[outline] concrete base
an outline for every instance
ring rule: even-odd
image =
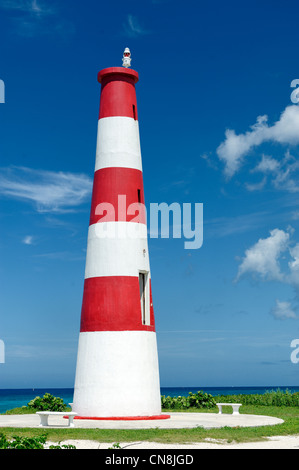
[[[268,416],[240,414],[240,415],[209,413],[177,413],[170,413],[170,419],[133,421],[132,420],[124,421],[95,420],[77,419],[74,423],[74,428],[123,429],[147,429],[151,428],[168,429],[177,429],[201,427],[206,429],[226,427],[250,427],[274,425],[283,423],[282,419]],[[39,427],[39,417],[33,413],[32,415],[0,415],[0,427],[31,428]],[[58,428],[67,427],[67,421],[53,415],[48,427]]]

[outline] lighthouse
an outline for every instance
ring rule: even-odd
[[[123,66],[103,69],[97,74],[101,89],[96,156],[87,248],[84,285],[73,404],[73,411],[77,413],[77,418],[96,419],[150,419],[167,417],[161,414],[161,402],[159,372],[148,245],[138,118],[135,86],[139,78],[137,72],[131,68],[131,52],[126,48],[123,57]]]

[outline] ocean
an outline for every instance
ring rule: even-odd
[[[73,388],[48,388],[46,389],[0,389],[0,413],[3,413],[8,410],[18,407],[26,406],[30,400],[34,399],[37,395],[42,397],[45,393],[49,393],[57,397],[62,398],[66,404],[73,402]],[[187,396],[190,391],[194,393],[200,390],[213,395],[214,396],[220,395],[243,394],[264,394],[265,392],[279,389],[282,391],[288,390],[292,393],[299,391],[299,386],[287,386],[245,387],[199,387],[161,387],[161,395],[172,396]]]

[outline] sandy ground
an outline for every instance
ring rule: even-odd
[[[187,445],[179,444],[164,444],[153,442],[149,442],[145,441],[141,442],[119,443],[120,447],[123,449],[133,450],[144,449],[154,450],[159,449],[180,449],[184,450],[201,449],[299,449],[299,433],[298,435],[286,436],[280,436],[270,437],[262,441],[247,443],[229,443],[220,440],[208,439],[203,442],[186,444]],[[111,449],[113,445],[112,443],[102,443],[86,440],[68,440],[60,443],[60,446],[70,444],[74,445],[78,449]],[[52,443],[48,442],[46,447],[48,447],[52,444],[57,446],[57,443]]]

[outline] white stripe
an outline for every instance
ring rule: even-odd
[[[137,169],[142,171],[142,166],[140,145],[139,128],[138,121],[128,117],[109,117],[99,119],[98,124],[97,146],[96,157],[95,171],[103,168],[112,167],[121,167]]]
[[[79,416],[102,417],[142,416],[161,415],[161,406],[159,372],[156,336],[155,332],[135,331],[117,332],[88,332],[80,333],[73,405],[73,409]]]
[[[104,222],[95,224],[89,226],[86,261],[85,278],[108,276],[139,276],[139,271],[150,272],[147,236],[147,228],[145,224],[140,224],[132,222]]]

